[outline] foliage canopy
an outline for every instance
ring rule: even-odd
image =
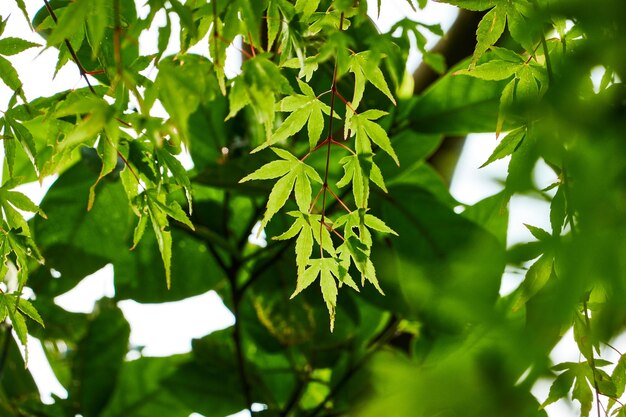
[[[567,397],[579,402],[581,416],[588,416],[594,403],[598,414],[625,416],[626,359],[613,344],[624,330],[626,285],[623,261],[626,227],[624,140],[626,60],[624,56],[626,6],[619,0],[445,0],[479,21],[476,27],[456,25],[436,50],[426,51],[425,31],[444,36],[441,27],[405,19],[381,34],[368,16],[366,0],[148,0],[140,12],[134,2],[118,0],[43,0],[39,12],[29,16],[23,0],[15,0],[27,21],[41,37],[41,45],[4,32],[8,17],[0,21],[0,81],[14,92],[0,119],[4,155],[0,203],[0,273],[5,277],[0,292],[0,414],[7,416],[83,417],[228,415],[261,403],[267,416],[395,415],[544,416],[546,406]],[[160,303],[185,299],[215,289],[237,320],[232,326],[194,341],[190,354],[128,359],[130,328],[116,302]],[[509,157],[508,175],[501,191],[469,207],[451,197],[446,176],[431,162],[447,149],[448,137],[494,131],[499,144],[484,165]],[[84,86],[46,97],[27,97],[11,57],[33,47],[58,49],[57,71],[65,65],[77,66]],[[69,313],[53,300],[108,264],[114,264],[115,298],[100,300],[92,314]],[[508,205],[520,193],[550,202],[549,230],[527,225],[535,240],[507,247]],[[42,341],[51,366],[69,396],[45,405],[18,352],[30,333]],[[412,41],[424,55],[421,70],[436,74],[426,89],[414,92],[405,66]],[[550,351],[570,328],[581,355],[578,362],[551,363]],[[54,175],[59,176],[38,207],[15,187]],[[540,159],[552,169],[555,183],[544,189],[537,188],[532,172]],[[226,76],[226,52],[233,44],[244,59],[239,75]],[[461,62],[451,57],[457,46],[453,30],[476,41]],[[524,277],[509,295],[500,292],[505,267]],[[535,399],[530,390],[546,376],[554,381],[547,398]],[[146,54],[140,42],[145,31],[158,32],[156,49]],[[249,239],[256,229],[265,231],[270,242],[262,247]],[[180,43],[177,54],[165,56],[171,41]],[[179,160],[186,151],[194,164],[189,170]],[[600,69],[604,75],[594,87],[590,74]],[[429,1],[406,1],[417,11]],[[22,296],[27,286],[35,297]]]

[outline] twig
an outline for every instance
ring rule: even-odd
[[[588,358],[589,364],[591,368],[593,379],[593,384],[595,391],[597,414],[598,417],[601,417],[601,409],[600,392],[599,387],[596,376],[596,370],[594,354],[592,345],[590,350],[591,354],[590,358]],[[587,331],[591,331],[590,326],[590,322],[587,304],[586,300],[583,304],[583,312],[587,329]]]
[[[83,66],[80,61],[73,47],[68,39],[64,39],[64,43],[68,50],[72,59],[78,67],[80,75],[84,78],[89,88],[92,93],[96,94],[95,90],[91,84],[87,76],[88,73]],[[45,4],[47,10],[55,24],[58,23],[58,19],[52,8],[47,0],[43,0]]]
[[[324,258],[322,226],[324,226],[325,214],[326,198],[328,186],[328,178],[330,162],[332,131],[335,108],[335,101],[337,89],[336,85],[337,81],[338,63],[336,58],[335,61],[331,87],[330,89],[333,93],[331,98],[327,144],[327,150],[325,172],[323,186],[322,206],[320,232],[320,254],[321,258]],[[344,13],[342,12],[340,17],[339,30],[341,32],[343,27]]]

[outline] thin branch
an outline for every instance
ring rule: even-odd
[[[320,254],[321,258],[324,258],[323,249],[323,240],[322,227],[324,226],[326,199],[326,191],[328,188],[328,178],[330,162],[331,146],[333,122],[335,109],[335,101],[337,89],[336,85],[337,85],[338,59],[335,59],[331,88],[330,89],[333,93],[331,98],[327,144],[327,150],[325,172],[323,186],[322,206],[320,232]],[[340,17],[339,28],[340,33],[342,31],[344,18],[344,13],[342,12]]]
[[[331,142],[334,144],[339,146],[350,152],[351,154],[356,156],[357,154],[350,148],[342,143],[331,138]]]
[[[327,186],[326,188],[340,205],[349,213],[353,213],[352,212],[339,196],[333,192],[331,188]]]
[[[600,392],[599,387],[596,376],[596,370],[594,354],[592,345],[590,351],[592,356],[588,359],[590,367],[592,368],[593,384],[595,391],[597,414],[598,417],[601,417],[601,409]],[[583,312],[585,320],[587,331],[591,331],[587,304],[586,300],[583,304]]]
[[[304,162],[308,157],[321,148],[326,145],[328,144],[326,143],[330,140],[330,136],[317,145],[300,159],[300,161]]]
[[[69,40],[65,38],[64,43],[68,50],[72,59],[78,67],[80,75],[84,78],[89,88],[92,93],[96,94],[95,90],[91,84],[87,76],[88,73],[83,66],[80,61],[76,53]],[[46,8],[50,16],[56,25],[58,23],[58,19],[48,0],[43,0]]]
[[[314,209],[317,202],[324,188],[322,187],[321,187],[316,196],[311,204],[310,208],[309,209],[309,214],[311,214],[313,210]]]
[[[336,94],[342,101],[346,106],[349,109],[355,114],[358,114],[358,112],[353,108],[351,103],[346,100],[339,92],[337,89],[335,89],[334,94]]]

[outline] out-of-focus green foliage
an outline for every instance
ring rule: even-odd
[[[545,416],[552,403],[570,398],[580,404],[580,414],[625,415],[626,359],[613,344],[626,324],[626,158],[626,97],[625,6],[619,0],[444,0],[458,7],[483,13],[477,29],[475,53],[448,70],[442,54],[426,51],[424,32],[443,34],[441,27],[403,19],[387,33],[379,33],[368,16],[365,0],[148,0],[140,12],[134,2],[118,0],[49,0],[31,17],[22,0],[15,1],[29,23],[41,36],[41,45],[5,31],[7,15],[0,22],[0,81],[15,93],[0,116],[0,136],[4,149],[0,231],[0,415],[5,416],[85,417],[226,416],[260,403],[266,416]],[[130,328],[117,303],[123,299],[152,304],[180,300],[215,289],[235,317],[235,325],[195,340],[190,353],[166,357],[128,356]],[[501,191],[469,207],[458,204],[428,160],[449,135],[463,135],[495,131],[500,143],[484,165],[509,157],[508,175]],[[12,57],[28,49],[57,48],[58,65],[75,65],[83,78],[82,87],[27,101]],[[53,301],[108,263],[114,265],[115,298],[100,300],[91,314],[69,313]],[[509,200],[520,193],[550,202],[549,231],[528,224],[533,240],[507,248]],[[69,395],[44,405],[17,347],[26,344],[29,333],[41,340],[53,371]],[[439,77],[421,94],[407,98],[406,61],[412,38]],[[550,351],[570,328],[581,355],[578,362],[551,363]],[[53,175],[59,175],[38,208],[15,187]],[[538,190],[532,172],[540,159],[553,170],[554,184]],[[226,77],[226,50],[235,44],[243,60],[240,75]],[[511,294],[499,292],[505,267],[525,277]],[[554,381],[546,398],[536,398],[530,391],[542,377]],[[157,32],[157,49],[144,56],[140,35]],[[269,239],[265,247],[248,238],[260,225]],[[187,170],[179,159],[187,151],[194,166]],[[608,348],[620,353],[615,364],[605,359]],[[428,1],[408,1],[412,8],[422,9]],[[165,56],[170,44],[180,45],[175,55]],[[211,317],[188,317],[190,325]],[[35,294],[26,300],[25,286]]]

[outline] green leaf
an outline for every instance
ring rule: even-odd
[[[290,161],[282,160],[275,160],[277,161],[272,161],[258,169],[254,172],[246,176],[238,182],[241,183],[252,180],[263,180],[272,179],[284,176],[286,174],[291,170],[292,164]]]
[[[552,231],[553,236],[558,236],[561,234],[562,228],[564,224],[566,216],[566,203],[565,190],[563,186],[560,186],[557,191],[552,200],[550,206],[550,220]]]
[[[359,114],[355,114],[352,119],[353,126],[356,136],[356,143],[357,153],[366,153],[371,152],[371,148],[369,144],[370,140],[377,145],[391,157],[399,166],[399,160],[392,147],[389,137],[383,128],[378,123],[372,122],[386,113],[378,111],[369,110]]]
[[[481,20],[478,26],[476,34],[477,42],[475,50],[472,59],[472,67],[476,64],[477,60],[493,45],[498,41],[504,31],[506,23],[506,10],[501,6],[496,6],[487,13]]]
[[[524,280],[517,291],[517,295],[514,302],[512,309],[516,311],[526,304],[527,301],[539,292],[545,286],[552,275],[554,260],[554,258],[548,254],[543,254],[528,270]]]
[[[525,65],[520,68],[517,72],[517,83],[515,89],[515,96],[516,100],[521,101],[531,101],[537,99],[539,96],[539,88],[534,74],[529,66]]]
[[[175,281],[169,290],[164,284],[166,278],[161,255],[156,237],[153,233],[147,233],[143,238],[138,246],[131,251],[127,251],[113,263],[115,275],[115,297],[118,301],[131,299],[140,303],[157,303],[177,301],[202,294],[208,291],[218,289],[224,284],[225,277],[224,272],[207,246],[207,242],[194,237],[186,230],[181,227],[173,226],[171,231],[172,243],[171,266],[171,275]],[[146,213],[139,221],[147,224],[148,216]]]
[[[162,413],[170,417],[188,417],[193,410],[181,403],[179,398],[165,386],[164,381],[177,371],[182,362],[188,359],[188,355],[172,355],[165,357],[142,357],[136,360],[125,362],[120,370],[114,392],[107,404],[106,408],[102,412],[101,417],[150,417]]]
[[[290,172],[277,181],[271,191],[266,206],[266,210],[262,222],[262,227],[264,227],[271,219],[285,204],[294,186],[296,178],[296,172]]]
[[[33,30],[32,24],[27,12],[25,2],[24,4],[24,0],[15,0],[18,7],[21,11],[31,30]]]
[[[149,213],[153,230],[155,234],[165,270],[166,286],[169,290],[171,286],[171,268],[172,246],[172,240],[170,228],[166,213],[163,211],[161,206],[156,204],[156,202],[152,198],[148,197],[147,202],[148,213]]]
[[[310,223],[306,222],[305,224],[303,221],[302,228],[296,240],[295,248],[296,258],[296,263],[298,270],[298,276],[304,273],[307,264],[311,256],[313,249],[313,241],[314,243],[313,232]]]
[[[496,0],[439,0],[442,2],[450,4],[455,5],[464,9],[476,11],[482,11],[494,6],[499,2]]]
[[[28,360],[28,352],[27,348],[28,336],[28,330],[27,326],[26,321],[22,313],[15,308],[15,304],[7,303],[6,308],[14,330],[21,344],[26,348],[25,361],[27,364]]]
[[[56,10],[59,15],[58,22],[48,37],[47,42],[48,46],[56,46],[69,39],[78,32],[82,31],[82,26],[89,13],[92,1],[87,0],[77,0],[79,1],[72,2],[65,8]]]
[[[297,0],[295,6],[296,12],[302,14],[302,20],[307,21],[311,16],[315,12],[319,6],[321,0]]]
[[[91,211],[87,211],[87,205],[89,190],[98,177],[98,166],[94,170],[82,161],[61,174],[46,194],[40,205],[42,211],[46,213],[48,220],[37,217],[32,219],[32,230],[46,260],[46,266],[60,272],[62,279],[53,280],[49,276],[40,278],[30,277],[29,284],[37,294],[40,291],[55,296],[70,289],[84,277],[97,271],[107,264],[128,253],[128,241],[132,233],[132,224],[131,211],[126,194],[120,182],[102,181],[97,187],[98,197],[95,201]]]
[[[577,376],[572,393],[572,398],[580,403],[581,407],[581,417],[588,417],[591,410],[593,399],[593,395],[589,384],[585,378],[580,376]]]
[[[530,20],[525,18],[517,8],[518,4],[508,4],[507,11],[507,25],[512,38],[518,43],[527,51],[532,54],[536,37],[537,31],[532,20],[538,18],[534,15]]]
[[[22,84],[20,80],[17,72],[10,62],[6,59],[0,56],[0,78],[6,86],[15,91],[21,90]]]
[[[168,57],[159,62],[159,72],[154,83],[146,93],[146,99],[147,105],[151,105],[157,97],[167,112],[180,135],[186,140],[189,134],[188,122],[190,115],[194,113],[202,101],[209,101],[217,95],[219,89],[217,80],[212,74],[212,64],[207,58],[191,54],[187,54],[180,58]]]
[[[263,218],[262,224],[263,228],[279,210],[283,207],[292,191],[295,190],[295,196],[299,209],[303,212],[308,212],[311,204],[311,186],[310,181],[312,180],[321,184],[322,180],[318,173],[311,167],[307,165],[285,150],[278,148],[271,149],[284,160],[278,161],[273,161],[263,166],[253,173],[243,178],[239,183],[257,179],[269,179],[283,176],[274,185],[270,193],[266,207],[266,211]]]
[[[273,134],[270,140],[266,142],[252,151],[254,153],[264,148],[285,140],[303,129],[304,125],[308,123],[308,133],[310,149],[313,149],[319,141],[324,127],[324,119],[323,114],[330,114],[330,107],[319,100],[311,88],[306,84],[299,80],[298,81],[300,88],[304,95],[293,94],[286,97],[279,102],[278,107],[280,111],[286,111],[291,113]]]
[[[496,81],[508,79],[514,75],[518,69],[523,64],[500,60],[492,60],[488,62],[469,69],[462,69],[454,72],[454,75],[469,75],[480,79]]]
[[[127,351],[130,333],[130,327],[122,312],[112,300],[104,298],[97,303],[94,316],[90,320],[86,334],[79,342],[76,357],[73,362],[73,383],[70,389],[70,396],[80,404],[81,413],[86,417],[98,417],[111,398],[116,385],[118,375],[123,365]]]
[[[527,130],[525,126],[519,128],[512,131],[505,136],[500,142],[491,155],[487,160],[480,168],[482,168],[490,164],[495,161],[506,157],[510,155],[517,149],[520,144],[524,139],[526,135]]]
[[[92,56],[97,57],[105,35],[106,29],[110,21],[110,15],[111,11],[110,2],[107,0],[92,0],[91,2],[90,9],[86,16],[87,28],[89,35],[89,40],[92,47]],[[121,18],[119,15],[117,18]]]
[[[546,231],[545,230],[538,227],[527,224],[523,224],[531,233],[534,237],[541,241],[545,242],[549,242],[551,239],[551,235]]]
[[[14,304],[17,308],[23,315],[27,316],[36,322],[43,327],[45,327],[43,320],[38,312],[32,304],[28,301],[22,298],[15,297]]]
[[[365,51],[351,56],[349,66],[349,71],[355,74],[354,95],[352,102],[353,109],[357,109],[363,97],[365,86],[365,81],[368,81],[389,98],[395,106],[396,102],[384,78],[382,71],[379,66],[380,58],[382,57],[376,55],[370,51]]]
[[[541,409],[557,401],[562,398],[566,397],[574,383],[574,380],[576,375],[574,371],[569,369],[564,372],[558,375],[551,385],[548,397],[541,405]]]
[[[364,221],[365,225],[372,229],[383,233],[392,234],[398,237],[398,235],[394,230],[390,228],[380,219],[370,214],[365,214]]]
[[[35,213],[39,214],[42,218],[47,219],[46,214],[25,195],[17,191],[8,191],[3,186],[0,190],[0,198],[6,201],[18,209],[28,212]]]
[[[363,154],[344,157],[340,162],[343,166],[344,171],[344,175],[337,183],[337,187],[344,187],[351,183],[355,203],[358,208],[364,208],[368,206],[369,194],[369,181],[373,164],[370,153],[369,158]]]
[[[512,104],[514,100],[515,89],[516,83],[516,79],[513,79],[505,86],[502,92],[500,99],[498,115],[496,126],[496,137],[498,137],[503,127],[506,116],[508,109]]]
[[[308,267],[298,278],[296,289],[290,298],[293,298],[309,286],[320,276],[320,284],[323,297],[329,312],[330,320],[330,327],[331,333],[334,329],[338,291],[336,279],[341,280],[340,266],[336,258],[323,258],[321,259],[313,259],[309,260]]]
[[[451,73],[445,75],[431,85],[421,96],[413,98],[405,104],[401,102],[398,109],[398,116],[407,120],[411,129],[416,132],[431,133],[440,133],[456,135],[465,135],[469,133],[488,132],[493,132],[498,116],[498,105],[505,83],[482,80],[474,77],[452,76],[455,70],[468,67],[470,63],[467,59],[453,68]]]
[[[191,192],[192,186],[187,172],[180,161],[176,158],[166,149],[156,149],[157,156],[163,164],[171,173],[175,181],[184,189],[186,198],[189,206],[189,211],[191,215],[192,200],[192,196]]]
[[[616,390],[615,397],[619,398],[623,395],[626,385],[626,355],[621,355],[612,373],[611,378],[615,385]]]
[[[503,191],[486,198],[469,207],[463,211],[462,216],[474,222],[493,234],[505,246],[507,242],[507,238],[509,221],[509,212],[508,205],[510,198],[507,192]],[[530,256],[531,259],[539,255]]]
[[[332,260],[324,260],[323,267],[322,265],[320,284],[323,297],[330,315],[330,331],[334,331],[334,325],[338,292],[336,283],[331,270],[333,266],[336,268],[336,263]],[[333,263],[331,267],[326,266],[329,261]]]
[[[0,39],[0,55],[8,56],[17,54],[21,52],[30,48],[42,46],[40,45],[20,38],[10,37]]]

